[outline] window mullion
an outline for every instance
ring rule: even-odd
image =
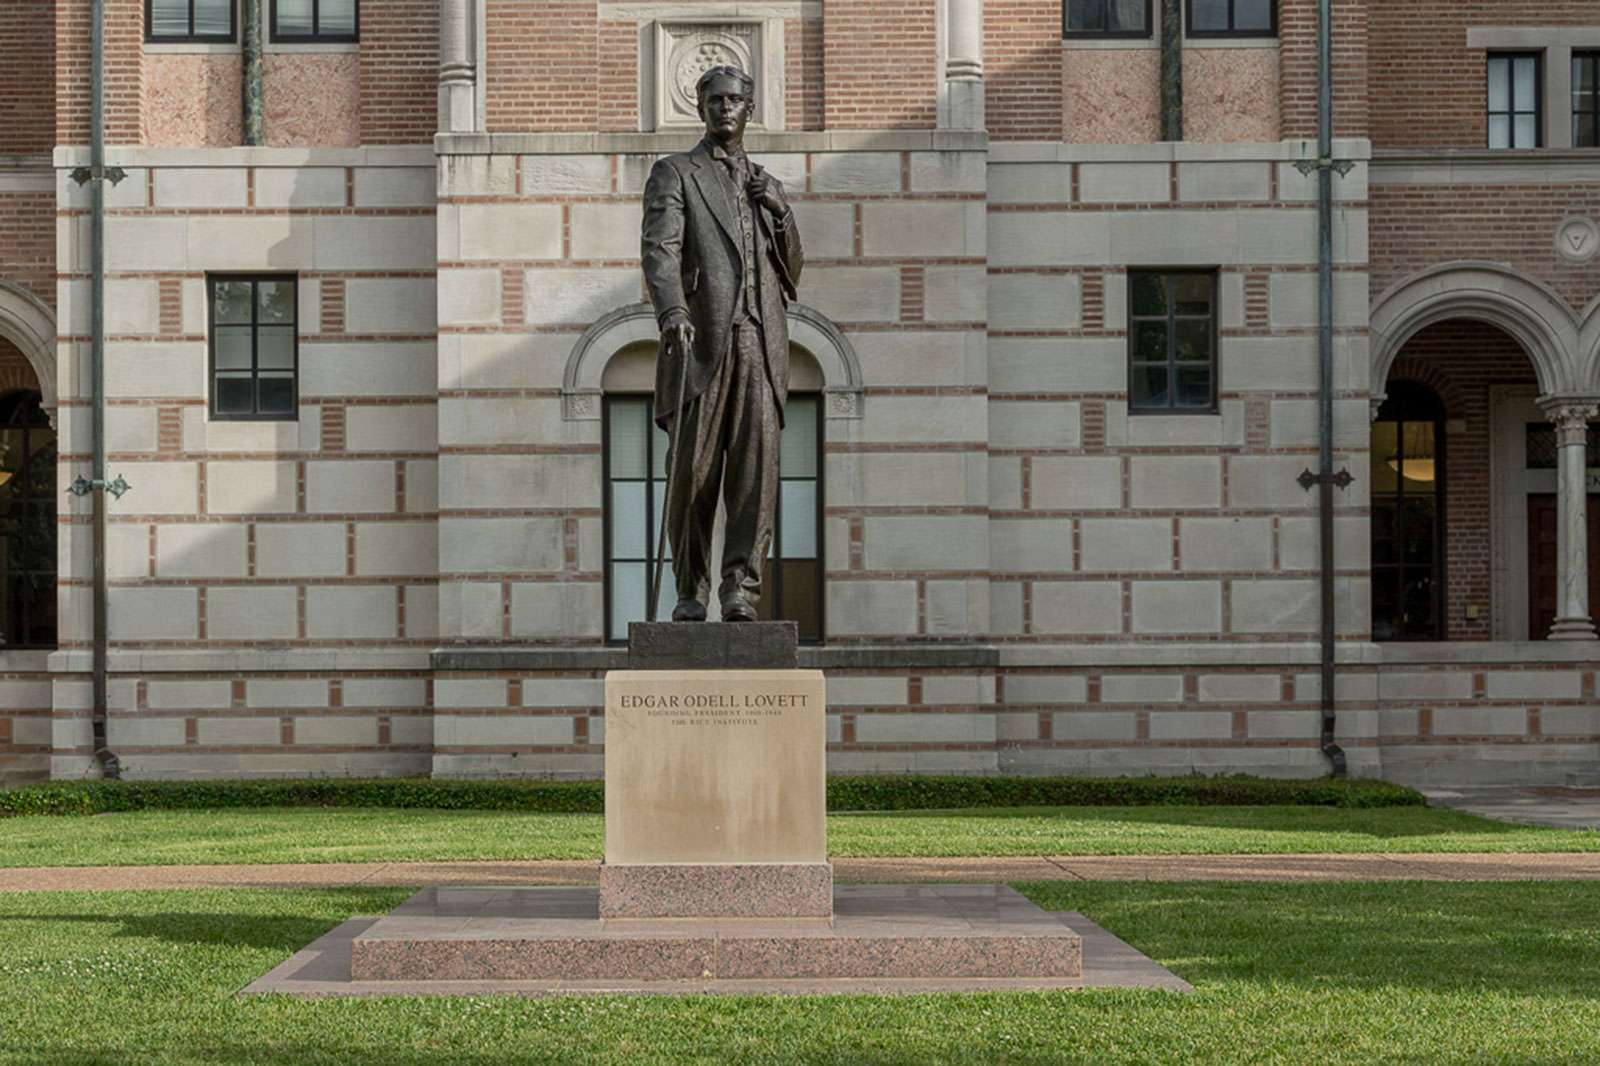
[[[1177,307],[1179,280],[1178,275],[1169,275],[1166,280],[1167,286],[1166,371],[1167,375],[1167,408],[1177,409],[1178,372],[1176,355]]]
[[[249,284],[251,307],[251,378],[252,414],[258,415],[263,412],[259,394],[261,379],[258,354],[259,336],[258,304],[259,300],[258,281],[252,280]]]

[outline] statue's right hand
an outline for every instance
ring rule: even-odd
[[[687,317],[674,315],[665,324],[662,329],[661,339],[663,347],[685,353],[692,349],[695,333],[694,327]]]

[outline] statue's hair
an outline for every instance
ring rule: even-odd
[[[704,72],[698,80],[696,86],[697,106],[703,106],[706,92],[711,81],[718,76],[732,77],[737,79],[747,97],[754,97],[755,83],[751,76],[737,67],[726,65],[718,65],[710,68]]]

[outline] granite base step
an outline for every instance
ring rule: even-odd
[[[423,890],[352,939],[349,974],[354,982],[796,980],[899,978],[1081,978],[1082,937],[1012,889],[999,885],[855,885],[835,887],[832,919],[600,919],[598,890],[591,888],[432,888]]]

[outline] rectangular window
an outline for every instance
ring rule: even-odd
[[[275,43],[314,42],[354,42],[358,40],[359,0],[272,0],[272,39]]]
[[[1151,0],[1064,0],[1064,36],[1071,38],[1148,38],[1152,32],[1152,13]]]
[[[1245,37],[1276,36],[1278,31],[1276,4],[1275,0],[1187,0],[1188,35],[1192,37]]]
[[[1540,53],[1490,53],[1487,60],[1488,147],[1492,149],[1530,149],[1542,146],[1542,57]]]
[[[297,284],[294,276],[213,276],[208,278],[210,293],[211,416],[218,420],[295,420],[297,416]]]
[[[606,632],[610,642],[626,641],[629,622],[646,620],[666,494],[667,434],[655,425],[650,396],[618,395],[605,398],[605,470]],[[796,621],[802,641],[819,642],[823,636],[822,577],[821,403],[818,394],[793,393],[788,398],[780,446],[780,483],[772,552],[764,567],[760,618]],[[672,581],[670,541],[666,546],[658,618],[667,618],[676,599]]]
[[[1217,350],[1216,325],[1217,277],[1214,271],[1129,271],[1129,409],[1133,412],[1216,412]]]
[[[207,42],[232,43],[236,38],[235,12],[237,0],[145,0],[145,41],[156,43],[173,42]]]
[[[1573,147],[1600,147],[1600,52],[1574,52],[1572,62],[1572,79]]]

